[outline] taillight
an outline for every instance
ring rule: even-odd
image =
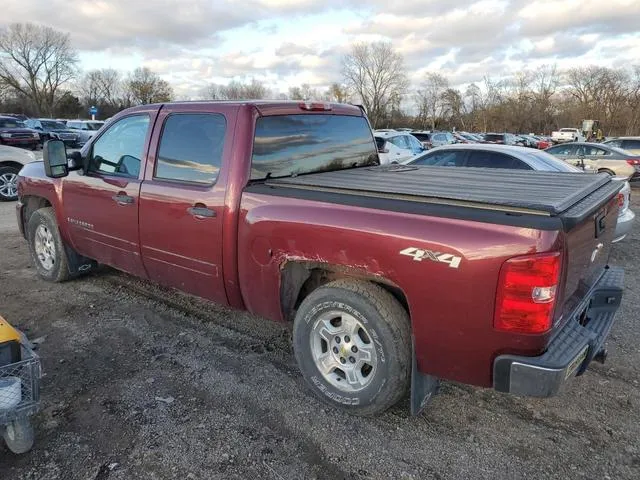
[[[299,108],[309,111],[329,111],[333,109],[330,104],[319,102],[299,102]]]
[[[633,166],[640,165],[640,160],[636,159],[627,159],[626,161],[628,164]]]
[[[560,276],[561,258],[559,252],[516,257],[506,261],[501,268],[496,299],[494,319],[494,327],[499,330],[519,333],[538,334],[548,331],[552,325],[558,285]]]
[[[618,192],[617,198],[619,207],[623,207],[625,202],[624,195],[625,194],[619,193]]]

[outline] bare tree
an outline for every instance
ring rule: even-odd
[[[368,44],[362,43],[353,46],[351,52],[343,57],[342,70],[345,82],[348,86],[360,100],[368,113],[369,118],[374,127],[379,125],[390,112],[394,100],[408,88],[408,81],[405,71],[403,57],[394,51],[390,42],[376,42]]]
[[[420,117],[424,127],[430,124],[432,131],[436,126],[437,120],[442,114],[443,107],[444,103],[443,99],[443,95],[449,86],[448,80],[443,75],[436,73],[427,73],[421,87],[416,94],[416,98],[418,105]]]
[[[289,99],[294,100],[316,100],[321,99],[322,96],[317,89],[312,87],[306,83],[299,86],[289,87]]]
[[[173,95],[172,89],[168,82],[162,79],[148,68],[145,67],[141,68],[137,68],[129,77],[126,83],[126,89],[130,97],[133,104],[145,104],[170,101]]]
[[[62,33],[49,27],[29,23],[23,24],[15,23],[0,32],[0,82],[16,94],[22,95],[31,101],[38,113],[53,116],[54,107],[59,97],[59,91],[64,85],[75,77],[77,70],[78,57],[76,52],[71,46],[68,34]]]
[[[451,124],[458,126],[465,130],[465,121],[464,117],[466,112],[465,104],[462,95],[459,90],[453,88],[449,88],[443,92],[441,97],[444,115],[448,116]]]
[[[333,101],[339,103],[345,103],[349,100],[350,94],[349,90],[347,86],[336,82],[336,83],[331,84],[326,95],[328,100]]]
[[[265,99],[269,94],[268,89],[259,81],[253,78],[250,83],[243,83],[239,81],[233,80],[227,85],[212,84],[208,86],[205,95],[208,98],[214,100],[228,100]]]

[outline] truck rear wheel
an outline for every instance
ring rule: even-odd
[[[394,405],[407,391],[410,377],[411,357],[410,322],[407,312],[389,292],[370,282],[343,279],[331,282],[317,289],[307,296],[298,309],[294,322],[293,339],[296,358],[305,380],[315,394],[326,402],[357,415],[368,416],[382,412]]]
[[[53,208],[47,207],[36,210],[29,219],[27,228],[29,249],[38,274],[42,278],[48,281],[57,282],[67,281],[71,276],[69,269],[68,261],[63,242],[59,232],[58,227]]]

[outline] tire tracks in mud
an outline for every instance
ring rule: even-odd
[[[244,320],[252,318],[247,314],[238,312],[246,317],[239,321],[225,320],[233,311],[197,298],[116,272],[97,277],[115,288],[125,287],[135,294],[164,305],[179,312],[230,330],[242,336],[255,340],[255,342],[217,336],[215,343],[234,351],[252,352],[266,356],[266,360],[277,369],[290,376],[301,377],[294,363],[288,362],[279,357],[292,357],[292,350],[288,328],[282,327],[282,332],[265,338],[248,325],[243,325]],[[496,414],[503,414],[524,422],[541,427],[555,433],[562,432],[578,438],[586,438],[603,448],[608,442],[613,434],[594,425],[588,419],[582,420],[570,419],[548,411],[541,415],[509,395],[499,395],[489,390],[482,390],[468,385],[446,382],[440,395],[462,398],[469,395],[469,401],[476,397],[484,403],[473,407]],[[616,379],[637,389],[632,380],[618,374],[597,369],[591,370],[599,375]],[[403,418],[407,416],[398,410],[404,408],[405,401],[388,411],[392,416]],[[255,317],[252,321],[263,322],[269,321]],[[214,308],[217,314],[207,312],[208,308]],[[429,423],[439,422],[436,418],[431,417]],[[444,426],[446,421],[441,419]]]

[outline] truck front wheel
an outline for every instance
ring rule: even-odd
[[[297,312],[294,323],[293,338],[296,358],[305,380],[315,394],[324,401],[356,415],[368,416],[380,413],[397,403],[407,391],[410,377],[411,357],[410,322],[407,312],[393,296],[381,287],[369,282],[344,279],[331,282],[315,290],[304,299]]]
[[[38,274],[43,279],[54,282],[61,282],[69,279],[71,276],[69,269],[67,257],[62,239],[59,232],[53,208],[47,207],[36,210],[29,219],[27,228],[29,249]]]

